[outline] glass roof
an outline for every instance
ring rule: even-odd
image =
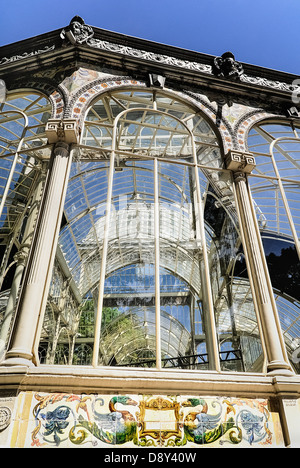
[[[296,243],[300,236],[300,131],[291,125],[276,123],[267,123],[256,126],[250,131],[248,141],[250,151],[254,153],[256,161],[256,166],[249,181],[256,206],[258,219],[261,229],[288,236],[293,237]]]
[[[87,115],[82,139],[82,143],[89,147],[101,147],[101,153],[92,151],[92,148],[86,149],[81,153],[81,158],[85,155],[90,158],[98,154],[105,156],[107,150],[111,148],[112,143],[113,123],[116,116],[122,112],[127,111],[120,119],[118,128],[117,149],[120,156],[132,155],[138,153],[145,156],[190,158],[191,154],[189,137],[186,127],[193,132],[199,155],[202,164],[220,165],[221,161],[216,136],[211,127],[199,112],[195,112],[186,104],[159,92],[145,91],[127,91],[123,90],[106,94],[95,103]]]

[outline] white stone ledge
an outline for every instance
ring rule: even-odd
[[[77,394],[86,393],[155,393],[213,395],[221,395],[241,397],[262,398],[281,396],[285,398],[300,398],[300,376],[295,375],[290,377],[278,376],[270,376],[262,374],[238,373],[227,372],[220,373],[212,371],[196,371],[171,369],[159,371],[155,369],[140,369],[77,367],[57,366],[21,367],[23,366],[7,367],[2,366],[0,370],[0,390],[32,391],[57,392],[68,392]]]

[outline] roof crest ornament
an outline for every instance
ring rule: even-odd
[[[83,19],[79,16],[74,16],[70,22],[69,26],[61,31],[60,36],[63,39],[67,39],[73,44],[82,44],[87,43],[87,41],[93,37],[94,33],[93,28],[85,23]]]
[[[236,61],[234,56],[232,52],[224,52],[221,57],[215,57],[213,62],[212,71],[214,75],[221,77],[228,78],[234,80],[238,80],[243,73],[244,73],[242,64],[240,62]]]

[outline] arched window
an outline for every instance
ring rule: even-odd
[[[268,264],[281,324],[290,360],[295,370],[299,373],[300,349],[300,292],[299,288],[300,280],[300,171],[300,129],[292,122],[287,121],[283,122],[275,121],[263,121],[256,125],[250,130],[248,140],[249,150],[254,154],[256,161],[256,167],[249,178],[249,182]]]
[[[68,311],[61,306],[59,319],[49,327],[53,319],[48,306],[42,330],[41,349],[48,342],[60,344],[68,342],[60,332],[61,326],[68,330],[69,356],[74,355],[73,363],[82,363],[75,350],[94,346],[89,365],[197,369],[213,369],[245,371],[261,371],[264,359],[250,285],[243,261],[243,253],[230,171],[224,169],[219,140],[212,126],[196,108],[174,94],[148,89],[121,89],[104,93],[93,103],[86,116],[81,142],[75,150],[65,204],[63,218],[48,302],[55,301],[55,297],[67,296],[72,305]],[[56,338],[49,332],[50,328],[56,333]]]
[[[0,104],[0,244],[1,257],[0,276],[0,359],[3,357],[11,325],[23,271],[31,241],[39,203],[43,189],[44,171],[50,156],[50,151],[45,134],[45,123],[50,116],[51,106],[47,98],[35,91],[11,92],[4,103]]]

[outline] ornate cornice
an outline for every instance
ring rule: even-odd
[[[1,58],[0,62],[0,66],[10,64],[16,62],[46,53],[48,53],[54,50],[55,49],[55,45],[54,44],[50,46],[46,46],[42,48],[38,48],[38,49],[28,52],[22,52],[21,54],[17,54],[9,57],[4,56],[6,57]]]
[[[236,61],[232,53],[225,53],[219,58],[160,44],[151,43],[146,40],[140,40],[123,36],[117,33],[113,33],[86,25],[83,19],[77,16],[71,20],[69,26],[58,32],[49,33],[45,35],[20,42],[14,50],[19,49],[20,53],[10,56],[6,54],[13,48],[9,46],[0,48],[0,57],[2,51],[2,58],[0,58],[0,68],[13,65],[25,60],[33,60],[45,55],[64,53],[71,48],[80,49],[83,59],[85,50],[102,51],[136,60],[146,62],[155,66],[171,67],[203,75],[222,82],[231,82],[233,77],[238,77],[238,83],[291,94],[295,93],[300,94],[300,84],[291,82],[296,76],[244,64]],[[231,69],[226,71],[226,66],[230,61]],[[249,69],[254,73],[259,69],[257,75],[249,73]],[[23,50],[28,45],[29,51]],[[167,50],[170,54],[161,53]],[[197,59],[191,61],[191,57]]]

